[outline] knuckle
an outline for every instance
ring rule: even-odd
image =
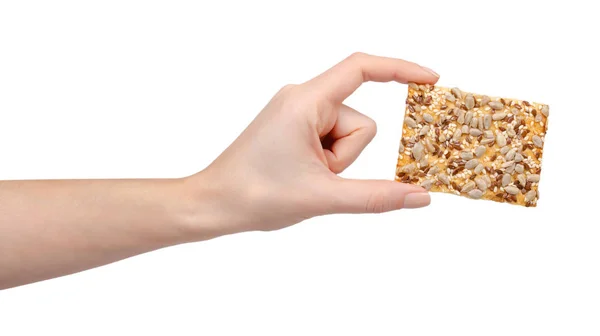
[[[281,96],[288,95],[298,86],[294,84],[287,84],[285,85],[279,89],[279,90],[276,94],[276,96]]]
[[[297,86],[296,84],[287,84],[283,86],[280,90],[280,92],[286,92],[291,90]]]
[[[367,117],[369,119],[367,119],[365,128],[368,136],[370,139],[374,138],[377,132],[377,126],[376,122],[372,119]]]
[[[368,56],[367,55],[367,54],[363,52],[353,52],[348,58],[352,60],[361,60]]]
[[[297,98],[297,85],[291,84],[287,84],[280,89],[275,95],[275,102],[276,100],[280,106],[284,107],[289,108],[289,105],[295,105]]]

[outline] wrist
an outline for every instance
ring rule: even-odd
[[[191,176],[176,180],[177,188],[176,216],[176,225],[183,234],[185,242],[206,240],[243,231],[241,223],[244,219],[242,205],[237,204],[225,181],[220,181],[205,170]],[[242,196],[238,193],[234,193],[237,200]]]

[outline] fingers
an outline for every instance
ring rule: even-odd
[[[336,174],[340,173],[356,160],[359,155],[375,136],[376,132],[376,124],[372,119],[345,105],[341,105],[338,112],[338,117],[333,129],[329,132],[329,136],[333,142],[330,148],[324,150],[329,169]]]
[[[440,77],[436,73],[429,69],[412,62],[399,59],[369,55],[362,53],[357,53],[352,55],[317,77],[308,82],[308,84],[314,86],[315,90],[324,94],[326,98],[335,103],[340,103],[351,94],[363,83],[369,81],[383,82],[396,81],[402,83],[413,82],[427,84],[435,84]]]
[[[426,206],[430,204],[430,197],[426,190],[416,185],[406,184],[394,181],[382,180],[361,180],[343,179],[341,178],[334,182],[333,189],[336,196],[332,209],[334,213],[381,213],[406,208],[418,208]]]

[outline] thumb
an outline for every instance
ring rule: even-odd
[[[419,208],[429,205],[431,200],[428,192],[423,188],[419,186],[387,180],[369,180],[339,179],[335,184],[334,190],[337,196],[332,211],[340,213],[381,213],[406,208]]]

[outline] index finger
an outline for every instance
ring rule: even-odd
[[[311,85],[318,91],[326,95],[326,98],[335,103],[341,103],[361,85],[365,82],[371,81],[380,82],[396,81],[405,84],[409,82],[413,82],[423,84],[435,84],[439,78],[437,74],[431,70],[414,63],[400,59],[370,55],[363,53],[355,53],[345,59],[320,75],[310,80],[307,84]]]

